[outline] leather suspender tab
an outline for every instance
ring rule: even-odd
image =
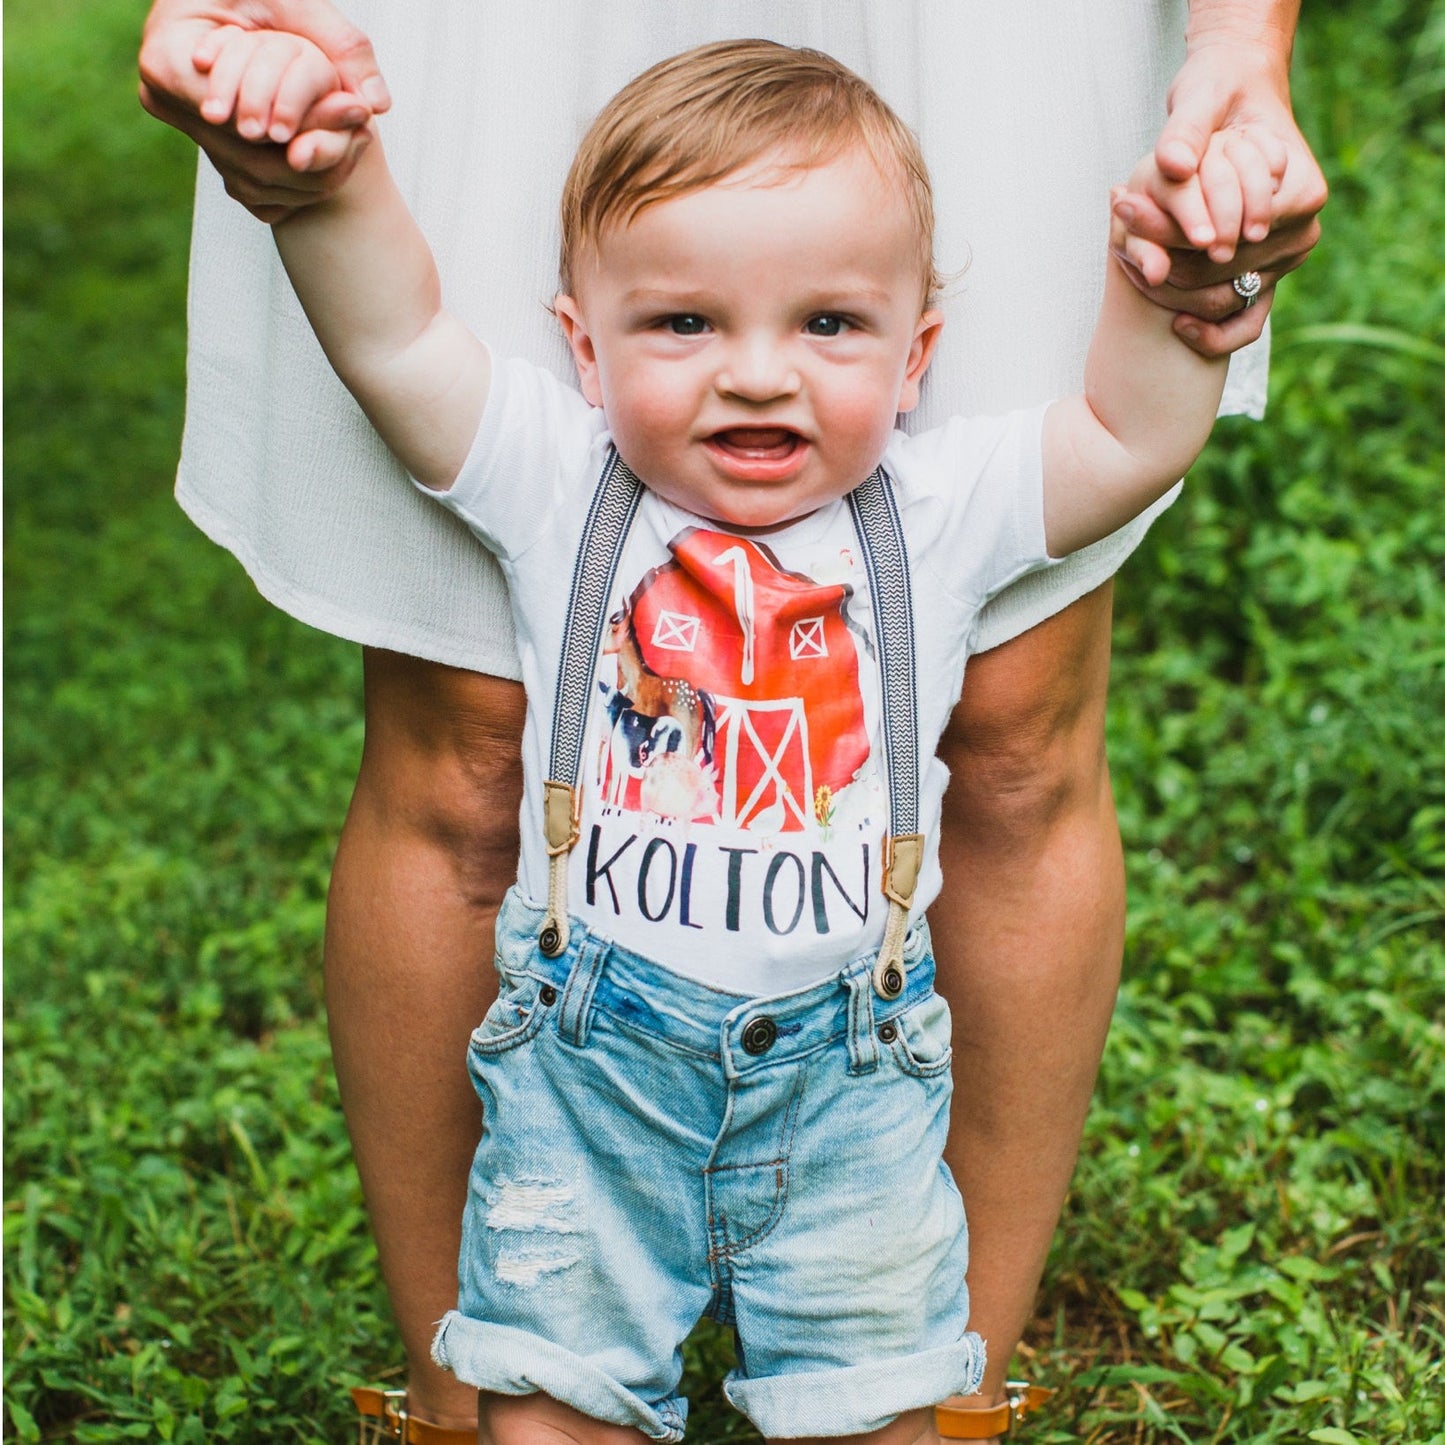
[[[907,911],[911,908],[924,854],[924,834],[909,834],[900,836],[886,836],[884,842],[882,884],[884,895]]]
[[[567,783],[549,780],[544,783],[544,835],[549,856],[567,853],[575,843],[579,834],[578,806],[581,800],[575,789]]]

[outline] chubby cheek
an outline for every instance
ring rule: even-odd
[[[688,397],[658,380],[633,374],[622,384],[610,385],[604,380],[603,395],[608,424],[621,450],[631,456],[664,454],[687,438],[695,410]]]
[[[855,465],[862,464],[865,474],[881,459],[896,425],[896,413],[887,405],[890,395],[885,386],[860,386],[834,395],[826,409],[817,417],[823,433],[840,452],[846,452]]]

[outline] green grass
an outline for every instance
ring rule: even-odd
[[[1325,243],[1280,300],[1270,424],[1225,424],[1189,488],[1121,580],[1110,744],[1132,882],[1126,982],[1075,1187],[1045,1282],[1026,1367],[1066,1392],[1029,1437],[1045,1441],[1421,1442],[1445,1440],[1445,984],[1445,768],[1445,545],[1440,528],[1445,328],[1439,237],[1445,221],[1445,11],[1406,0],[1310,7],[1300,45],[1299,106],[1333,184]],[[355,650],[294,623],[260,603],[234,563],[191,530],[168,497],[179,424],[189,149],[134,106],[133,59],[140,7],[113,0],[17,0],[6,14],[7,916],[5,1151],[7,1430],[24,1439],[334,1440],[350,1428],[343,1383],[378,1377],[398,1361],[335,1098],[318,995],[325,876],[361,742]],[[695,1438],[740,1434],[715,1388],[723,1340],[709,1334],[694,1353]]]

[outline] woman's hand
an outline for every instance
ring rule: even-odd
[[[1154,302],[1179,313],[1174,330],[1204,357],[1225,355],[1259,338],[1277,280],[1303,263],[1320,236],[1318,215],[1328,196],[1325,180],[1294,120],[1289,101],[1286,58],[1258,44],[1215,38],[1197,43],[1169,89],[1169,117],[1150,156],[1113,200],[1113,216],[1127,236],[1115,228],[1111,245],[1135,285]],[[1233,286],[1235,278],[1257,272],[1262,286],[1251,305]]]
[[[185,133],[203,149],[223,179],[228,193],[263,221],[274,222],[334,193],[345,182],[370,139],[368,121],[391,104],[369,40],[326,0],[155,0],[146,22],[140,55],[140,100],[147,112]],[[234,118],[213,124],[201,110],[213,85],[194,61],[214,32],[224,27],[285,30],[315,43],[335,68],[343,87],[322,98],[300,116],[287,116],[288,141],[246,136],[238,130]]]

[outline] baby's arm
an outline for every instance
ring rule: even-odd
[[[1126,277],[1116,256],[1107,267],[1105,294],[1086,363],[1084,394],[1055,403],[1046,415],[1043,443],[1046,536],[1049,554],[1059,557],[1106,536],[1148,507],[1186,472],[1208,440],[1224,384],[1228,357],[1207,358],[1190,349],[1173,331],[1173,314],[1144,297]],[[1210,168],[1219,191],[1221,168],[1232,166],[1235,204],[1220,207],[1215,234],[1234,233],[1234,239],[1253,216],[1262,160],[1245,142],[1220,135],[1211,142]],[[1122,246],[1122,224],[1115,219],[1113,245]]]
[[[276,222],[272,229],[278,250],[299,299],[330,362],[395,456],[424,485],[443,491],[455,480],[475,435],[489,389],[491,364],[484,346],[441,305],[440,284],[432,254],[391,177],[379,143],[372,142],[346,183],[332,196]],[[311,42],[280,32],[216,31],[197,54],[197,68],[210,69],[212,93],[201,109],[207,119],[226,118],[234,111],[257,133],[277,138],[305,112],[308,94],[337,85],[332,65]]]

